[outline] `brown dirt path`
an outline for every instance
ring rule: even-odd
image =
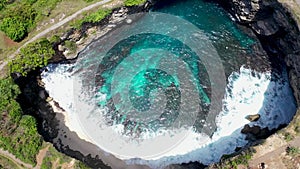
[[[88,11],[94,8],[105,4],[112,1],[113,0],[103,0],[98,2],[97,2],[86,7],[69,16],[57,23],[48,28],[43,31],[39,33],[35,36],[26,42],[19,48],[18,49],[15,53],[9,56],[8,59],[12,59],[19,51],[22,48],[28,44],[35,41],[40,38],[44,36],[49,32],[54,30],[62,26],[68,22],[74,19],[83,12]],[[9,62],[5,61],[0,64],[0,70],[2,70],[8,63]]]
[[[5,157],[12,160],[13,162],[21,166],[25,166],[23,167],[28,168],[32,169],[33,167],[31,164],[25,163],[19,159],[17,158],[12,154],[7,151],[0,149],[0,154]]]
[[[49,144],[48,146],[40,150],[37,156],[36,155],[37,165],[33,168],[35,169],[39,169],[41,166],[44,158],[49,148]]]
[[[284,164],[282,160],[285,155],[287,147],[299,147],[300,149],[300,137],[298,136],[293,140],[277,148],[270,148],[272,149],[271,151],[259,152],[257,153],[261,153],[260,155],[256,156],[255,156],[250,160],[249,161],[249,167],[252,169],[259,169],[259,164],[264,163],[266,164],[267,168],[274,169],[283,169],[287,168]]]

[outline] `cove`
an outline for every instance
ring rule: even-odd
[[[295,111],[295,106],[284,68],[274,80],[273,72],[254,70],[256,65],[247,65],[247,58],[255,57],[252,52],[252,47],[257,42],[240,31],[223,10],[214,4],[202,1],[176,1],[168,2],[164,1],[155,5],[152,12],[163,12],[177,16],[187,20],[202,31],[201,38],[211,42],[211,46],[202,46],[203,50],[210,47],[214,47],[220,58],[226,75],[226,86],[214,86],[221,89],[221,94],[213,95],[212,83],[204,62],[196,56],[195,51],[190,49],[188,45],[172,38],[158,34],[139,34],[113,44],[112,48],[102,55],[100,48],[111,41],[105,41],[101,38],[91,43],[79,54],[79,65],[50,65],[47,72],[43,72],[42,76],[47,91],[71,117],[69,129],[86,136],[86,139],[100,147],[104,151],[113,155],[129,164],[144,164],[153,168],[163,167],[171,164],[184,163],[191,161],[196,161],[206,164],[218,161],[222,155],[232,153],[236,147],[241,147],[247,144],[246,136],[240,133],[245,124],[256,125],[263,127],[275,128],[290,121]],[[217,114],[213,120],[215,124],[207,127],[206,118],[209,113],[213,96],[218,96],[216,108]],[[143,17],[138,21],[149,26],[159,26],[159,31],[170,30],[167,25],[143,22]],[[261,119],[257,122],[251,123],[244,118],[251,114],[261,114]],[[194,120],[191,126],[189,120],[176,120],[182,113],[182,108],[186,114]],[[166,68],[180,67],[174,71],[167,69],[162,70],[161,63],[173,63]],[[163,146],[170,145],[170,142],[175,144],[161,151],[157,151]],[[151,113],[145,114],[131,113],[135,110]],[[179,102],[183,98],[188,98],[186,104]],[[183,35],[188,34],[189,30],[179,31]],[[204,127],[211,130],[207,133],[201,131]],[[185,69],[190,70],[180,76]],[[185,107],[192,108],[193,113]],[[81,122],[82,119],[92,119]],[[177,63],[178,58],[183,61]],[[142,145],[151,145],[150,148]],[[98,125],[96,129],[93,122]],[[94,73],[94,78],[89,72]],[[184,92],[189,94],[184,97]],[[212,65],[212,69],[218,69]],[[159,105],[152,109],[153,105]],[[100,58],[100,62],[95,61]],[[123,91],[128,89],[128,93]],[[64,144],[68,144],[67,140]]]

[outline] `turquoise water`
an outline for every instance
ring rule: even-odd
[[[218,44],[223,43],[224,46],[230,47],[234,50],[248,49],[250,45],[254,44],[254,40],[248,37],[247,35],[237,28],[237,25],[233,22],[225,11],[221,7],[214,3],[210,3],[204,0],[163,0],[156,5],[152,11],[166,13],[178,16],[182,18],[187,20],[195,25],[200,29],[205,32],[210,39],[214,44]]]
[[[199,1],[173,1],[169,5],[162,8],[155,7],[154,11],[164,11],[189,19],[203,31],[216,49],[230,75],[227,80],[222,79],[226,86],[216,86],[212,77],[220,78],[219,74],[207,75],[212,71],[217,70],[215,63],[204,68],[205,62],[203,52],[196,57],[195,48],[186,41],[155,33],[136,33],[136,35],[119,38],[109,33],[104,37],[97,39],[87,46],[80,54],[75,66],[61,64],[51,67],[41,75],[49,94],[68,114],[70,122],[67,126],[80,136],[85,134],[92,139],[92,142],[104,151],[101,160],[115,168],[120,168],[120,158],[128,164],[142,164],[157,168],[172,164],[187,163],[191,161],[196,161],[206,164],[219,161],[222,155],[233,153],[236,148],[245,146],[248,142],[240,131],[249,121],[244,118],[248,115],[257,113],[261,115],[260,121],[251,124],[274,129],[281,125],[289,123],[295,111],[294,99],[285,73],[278,81],[271,80],[271,72],[260,73],[239,65],[244,63],[245,56],[251,51],[250,45],[255,42],[242,33],[222,10],[216,6]],[[217,96],[220,109],[216,111],[218,118],[216,127],[207,132],[204,125],[209,121],[211,113],[209,113],[215,102],[213,96]],[[194,126],[196,132],[188,132],[186,137],[181,135],[179,130],[175,130],[164,132],[159,129],[172,129],[178,120]],[[144,22],[145,27],[157,27],[163,31],[171,27],[165,21],[158,25],[141,17]],[[74,147],[72,140],[64,138],[63,134],[58,145],[70,145]],[[214,87],[225,90],[223,94],[214,95]],[[188,116],[193,109],[197,107],[197,116]],[[201,49],[208,47],[197,41],[197,45]],[[187,35],[188,30],[183,31],[178,28],[180,34]],[[114,161],[109,154],[115,155],[118,160]],[[127,32],[125,28],[118,32]],[[95,108],[95,90],[96,92],[96,104]],[[193,119],[185,121],[188,117]],[[229,71],[235,68],[235,72]],[[97,148],[97,152],[103,152]],[[187,102],[183,102],[185,97]]]
[[[99,65],[96,80],[98,88],[97,92],[106,95],[106,99],[102,99],[97,103],[99,107],[108,107],[109,109],[105,115],[109,124],[123,124],[126,131],[130,134],[147,130],[155,131],[160,128],[166,128],[171,126],[178,116],[183,105],[180,100],[182,92],[190,89],[182,89],[182,83],[177,75],[181,72],[170,73],[161,69],[161,64],[165,58],[177,60],[179,59],[184,62],[181,66],[191,71],[192,77],[191,81],[196,87],[199,98],[199,104],[201,108],[198,111],[198,118],[195,124],[196,129],[201,128],[204,124],[199,122],[207,115],[211,101],[211,84],[205,67],[195,52],[186,45],[177,39],[164,35],[152,33],[141,33],[120,41],[111,48],[106,54]],[[205,33],[216,49],[222,60],[226,65],[225,69],[235,67],[236,63],[243,62],[243,55],[250,51],[250,46],[255,42],[239,30],[221,8],[213,4],[202,1],[191,0],[189,1],[174,1],[170,2],[164,1],[157,4],[152,11],[157,12],[161,12],[178,16],[192,23]],[[160,113],[155,116],[148,113],[155,104],[162,104],[161,107],[155,107]],[[163,97],[167,102],[162,102],[161,97]]]

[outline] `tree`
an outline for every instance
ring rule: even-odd
[[[14,99],[20,94],[20,90],[18,86],[15,84],[14,84],[12,79],[11,78],[7,78],[5,79],[1,79],[0,82],[0,112],[2,113],[4,111],[9,111],[7,110]]]
[[[37,42],[31,43],[29,44],[25,47],[20,50],[20,54],[15,59],[9,63],[10,71],[12,73],[19,73],[23,75],[24,76],[26,76],[28,72],[47,65],[50,58],[51,59],[55,53],[54,49],[53,49],[51,44],[48,40],[44,38]]]
[[[19,16],[15,16],[15,17],[4,18],[0,24],[0,30],[1,30],[10,38],[15,41],[19,41],[23,39],[26,35],[27,33],[27,29],[26,25]]]
[[[16,5],[11,5],[10,8],[5,9],[1,11],[0,18],[0,30],[1,30],[9,37],[13,40],[16,41],[20,41],[25,38],[29,31],[35,24],[35,19],[37,15],[37,13],[31,5],[31,4],[22,1],[20,4]]]

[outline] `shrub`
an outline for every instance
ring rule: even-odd
[[[0,30],[1,30],[9,37],[13,40],[16,41],[20,41],[25,38],[29,31],[35,24],[34,20],[37,14],[36,12],[30,5],[26,4],[22,4],[17,6],[13,8],[7,9],[9,10],[4,11],[0,19],[3,19],[0,23]]]
[[[20,91],[19,87],[15,84],[11,78],[7,78],[5,79],[1,79],[0,82],[0,101],[1,99],[0,106],[0,110],[1,114],[3,111],[9,111],[9,109],[18,109],[13,101],[15,101],[15,100],[20,93]]]
[[[77,48],[76,43],[72,41],[68,41],[68,40],[63,43],[65,43],[65,47],[69,49],[71,53],[75,53]]]
[[[285,141],[289,142],[290,141],[294,139],[294,137],[291,133],[287,132],[286,133],[285,131],[284,136]]]
[[[57,35],[53,35],[55,36],[52,36],[49,40],[51,44],[53,44],[61,42],[61,40],[59,36]]]
[[[294,156],[300,154],[300,149],[297,147],[287,147],[286,152],[289,154],[287,155]]]
[[[0,0],[0,28],[8,37],[15,41],[20,41],[24,39],[31,30],[35,27],[37,22],[43,19],[44,17],[49,15],[51,11],[57,4],[60,0],[26,0],[18,1],[4,0]],[[9,3],[14,3],[10,5],[6,5]]]
[[[10,73],[19,73],[24,76],[26,76],[28,72],[47,65],[50,58],[51,59],[55,53],[50,42],[46,39],[45,39],[40,40],[40,41],[28,44],[26,47],[22,48],[19,55],[13,60],[9,63],[10,71]]]
[[[101,9],[96,12],[86,16],[83,21],[83,22],[87,22],[94,23],[99,22],[107,16],[113,11],[109,9]]]
[[[9,1],[10,0],[0,0],[0,12],[4,7],[5,9],[5,7]]]
[[[0,113],[2,118],[4,113],[10,118],[1,119],[0,124],[1,122],[0,129],[1,127],[0,138],[0,147],[8,151],[13,154],[18,158],[26,162],[31,164],[35,164],[35,158],[42,144],[42,140],[41,136],[37,133],[37,127],[35,119],[31,116],[26,115],[22,116],[22,110],[19,104],[16,100],[17,97],[20,93],[19,87],[15,84],[11,78],[0,79]]]
[[[145,0],[125,0],[124,4],[125,2],[125,6],[134,6],[142,4],[147,1]]]
[[[0,30],[1,30],[11,39],[15,41],[19,41],[23,39],[26,36],[27,32],[27,28],[26,23],[22,22],[22,19],[19,17],[18,16],[14,17],[4,18],[0,24]]]
[[[74,22],[73,22],[72,26],[77,29],[78,29],[85,23],[96,23],[101,21],[110,14],[111,14],[112,10],[108,9],[101,9],[96,12],[90,14],[86,14],[84,18],[80,20],[78,20]]]

